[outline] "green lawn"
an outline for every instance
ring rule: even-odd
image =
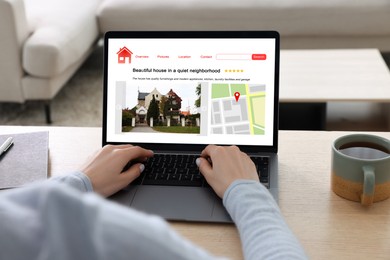
[[[123,126],[122,128],[122,132],[129,132],[134,128],[131,126]]]
[[[171,133],[195,133],[199,134],[200,132],[200,127],[191,127],[173,126],[168,127],[166,126],[156,126],[152,128],[156,131]]]

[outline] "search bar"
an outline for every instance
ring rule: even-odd
[[[217,60],[266,60],[266,54],[217,54],[216,57]]]

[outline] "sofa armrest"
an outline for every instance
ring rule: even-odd
[[[0,0],[0,80],[0,101],[13,102],[23,102],[24,98],[22,89],[21,80],[24,74],[22,67],[22,47],[29,33],[27,23],[24,4],[23,0]]]

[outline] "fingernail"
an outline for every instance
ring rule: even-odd
[[[195,161],[197,166],[199,167],[200,165],[200,158],[197,158],[196,161]]]
[[[142,163],[139,168],[140,168],[140,172],[142,173],[144,171],[145,167]]]

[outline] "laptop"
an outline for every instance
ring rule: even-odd
[[[277,200],[278,192],[278,100],[279,78],[279,34],[274,31],[133,31],[119,32],[106,32],[104,39],[104,79],[103,144],[132,144],[153,150],[155,155],[145,163],[145,170],[139,178],[124,189],[110,197],[114,201],[145,212],[159,215],[168,220],[210,222],[233,222],[220,200],[196,168],[195,160],[208,144],[225,145],[236,145],[250,156],[256,165],[261,182]]]

